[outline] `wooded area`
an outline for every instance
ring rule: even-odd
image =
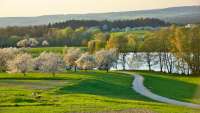
[[[131,31],[131,28],[142,27],[160,27],[169,26],[170,24],[165,22],[158,19],[150,19],[148,18],[144,19],[140,18],[142,19],[130,20],[106,21],[86,20],[74,20],[58,23],[46,25],[37,26],[17,27],[18,26],[12,27],[0,28],[0,47],[11,47],[9,46],[15,47],[17,42],[23,39],[32,38],[34,38],[41,42],[38,46],[41,46],[42,41],[46,40],[48,41],[50,46],[66,46],[64,45],[71,46],[86,46],[88,41],[92,39],[93,39],[94,35],[100,32],[105,32],[103,33],[110,32],[117,32],[124,31],[121,29],[126,29],[126,31]]]

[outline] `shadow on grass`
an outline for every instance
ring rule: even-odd
[[[75,93],[82,94],[88,94],[102,96],[113,98],[126,99],[132,99],[137,100],[150,101],[150,99],[148,99],[140,95],[133,91],[132,86],[132,76],[120,73],[115,73],[111,72],[107,73],[97,72],[80,72],[78,73],[87,76],[89,76],[89,79],[82,80],[78,81],[74,84],[67,86],[61,87],[57,92],[57,94],[71,94]]]

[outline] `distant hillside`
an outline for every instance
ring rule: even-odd
[[[101,13],[83,14],[79,14],[59,15],[50,15],[35,17],[16,17],[0,18],[0,27],[11,26],[18,26],[37,25],[41,25],[50,23],[61,22],[69,20],[114,20],[131,19],[142,18],[140,17],[149,18],[156,18],[172,23],[182,24],[195,23],[200,23],[200,6],[185,6],[183,7],[176,7],[161,9],[149,10],[133,11],[121,12]]]
[[[102,30],[105,31],[109,31],[113,29],[113,28],[117,28],[121,29],[129,27],[129,28],[142,27],[165,27],[170,25],[170,24],[158,19],[150,18],[137,18],[139,19],[126,20],[122,20],[106,21],[88,20],[70,20],[63,22],[59,22],[54,24],[48,25],[48,27],[53,28],[61,28],[72,27],[70,28],[76,29],[82,27],[89,28],[94,27],[98,27]]]

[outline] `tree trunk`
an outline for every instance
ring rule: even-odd
[[[163,72],[163,62],[162,57],[162,53],[160,51],[159,55],[159,59],[160,67],[160,71]]]
[[[55,77],[55,72],[52,73],[53,77]]]
[[[151,65],[152,64],[148,63],[149,71],[151,71]]]
[[[75,68],[75,72],[77,72],[77,66],[75,66],[74,70]]]
[[[122,65],[124,72],[126,69],[126,53],[123,53],[122,58]]]
[[[107,71],[108,74],[109,70],[108,67],[106,71]]]
[[[150,72],[151,70],[151,62],[150,53],[148,51],[146,54],[146,58],[149,69]]]

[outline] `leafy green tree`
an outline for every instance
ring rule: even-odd
[[[107,48],[110,49],[116,48],[119,54],[121,54],[122,58],[121,58],[123,69],[124,70],[125,70],[126,64],[126,57],[128,53],[129,52],[133,52],[135,48],[136,44],[134,37],[134,36],[129,34],[128,37],[126,33],[112,33],[108,41],[107,42]]]
[[[195,27],[193,28],[176,28],[175,30],[175,34],[173,38],[172,37],[172,42],[174,46],[173,51],[177,58],[181,59],[187,63],[190,70],[193,75],[199,75],[200,73],[200,27]]]
[[[154,53],[154,52],[156,49],[154,45],[158,44],[156,42],[156,38],[153,37],[153,33],[151,34],[146,35],[145,39],[143,43],[144,44],[142,44],[140,49],[142,50],[140,51],[143,51],[145,55],[144,54],[144,58],[148,65],[149,71],[153,70],[152,69],[152,66],[155,65],[154,62],[155,57],[156,57]]]
[[[100,40],[92,40],[88,42],[88,49],[89,53],[94,53],[99,50],[105,47],[105,43]]]

